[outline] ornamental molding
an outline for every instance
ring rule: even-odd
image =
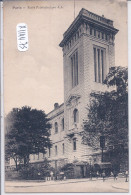
[[[79,98],[80,100],[81,96],[77,94],[71,94],[66,101],[66,106],[71,105],[72,102],[74,101],[78,101]]]

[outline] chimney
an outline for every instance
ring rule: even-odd
[[[57,103],[54,104],[54,109],[57,109],[59,106],[59,104]]]

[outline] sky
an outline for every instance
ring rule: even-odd
[[[4,109],[5,115],[15,107],[30,106],[33,108],[42,109],[47,113],[52,110],[55,102],[60,104],[64,102],[63,79],[63,57],[62,48],[58,47],[63,37],[63,34],[74,20],[74,1],[70,0],[60,0],[58,1],[44,0],[42,1],[7,1],[4,2]],[[128,51],[127,42],[127,13],[126,0],[75,0],[75,17],[77,16],[82,7],[99,15],[104,16],[114,21],[114,27],[120,30],[119,31],[115,39],[115,62],[116,66],[127,66],[127,55]],[[18,51],[17,47],[16,30],[16,26],[20,23],[26,23],[28,27],[29,45],[28,51],[22,52]]]

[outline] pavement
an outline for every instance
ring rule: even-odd
[[[97,178],[92,178],[92,180],[88,178],[62,180],[52,181],[48,181],[38,180],[34,181],[30,180],[22,181],[7,181],[5,182],[5,186],[6,192],[30,192],[31,188],[33,191],[34,192],[47,192],[50,188],[51,192],[57,192],[57,190],[60,192],[65,192],[65,190],[67,190],[66,192],[68,192],[68,190],[72,190],[72,187],[78,190],[76,191],[79,192],[94,192],[93,189],[96,192],[129,192],[129,182],[125,182],[125,178],[118,178],[118,179],[114,181],[114,178],[113,178],[109,177],[111,178],[106,178],[104,182],[103,182],[102,178],[95,179]],[[71,188],[69,189],[66,188]],[[99,191],[102,190],[104,191]],[[77,182],[77,186],[76,184]]]
[[[123,189],[121,190],[129,191],[129,182],[128,182],[122,181],[124,182],[120,182],[112,184],[112,187],[118,189]]]

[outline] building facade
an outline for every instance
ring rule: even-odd
[[[109,71],[109,67],[115,66],[115,43],[114,45],[115,36],[118,31],[113,25],[113,21],[108,19],[103,16],[99,16],[84,9],[82,9],[79,14],[72,23],[64,34],[63,39],[60,44],[63,51],[63,60],[64,82],[64,102],[61,106],[57,103],[54,104],[54,109],[47,115],[50,119],[50,123],[52,124],[51,134],[51,138],[53,145],[47,152],[47,156],[51,162],[54,167],[61,166],[66,163],[71,163],[77,161],[80,166],[83,163],[97,163],[101,161],[100,151],[94,152],[92,148],[87,145],[82,144],[83,121],[88,119],[87,118],[88,113],[87,109],[87,105],[89,105],[90,99],[90,93],[94,91],[104,91],[108,89],[103,83],[104,80]]]
[[[82,174],[82,178],[87,174],[86,169],[87,165],[96,164],[101,163],[101,152],[99,149],[97,152],[87,145],[83,144],[82,139],[82,134],[84,130],[83,121],[87,120],[88,114],[87,106],[90,104],[90,93],[92,92],[103,91],[107,90],[107,86],[103,84],[105,78],[109,71],[109,68],[115,66],[115,36],[118,31],[113,25],[113,21],[108,19],[103,16],[100,16],[88,11],[83,8],[64,34],[63,39],[60,44],[63,51],[63,61],[64,83],[64,103],[60,105],[57,103],[54,104],[54,108],[48,115],[49,120],[52,125],[51,134],[52,147],[47,149],[46,156],[51,163],[52,167],[56,169],[68,163],[75,163],[77,168],[77,176]],[[40,154],[35,154],[30,156],[30,163],[42,163],[46,155]],[[15,164],[11,160],[10,165]]]

